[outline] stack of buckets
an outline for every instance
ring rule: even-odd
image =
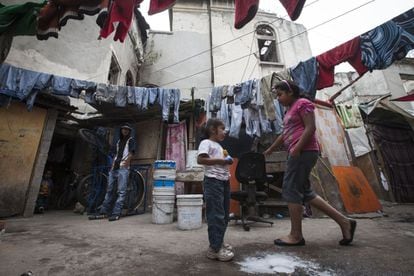
[[[176,167],[176,162],[169,160],[157,160],[154,164],[154,172],[153,177],[154,181],[153,188],[153,198],[152,219],[153,224],[168,224],[173,222],[173,216],[175,200],[175,189]]]

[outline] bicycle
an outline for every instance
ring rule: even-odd
[[[66,209],[70,204],[74,203],[76,202],[74,202],[77,197],[77,189],[80,176],[79,174],[75,172],[71,172],[65,179],[64,187],[64,191],[62,193],[59,197],[56,203],[56,207],[59,209]]]
[[[110,167],[108,164],[112,164],[112,158],[109,153],[109,145],[106,141],[105,137],[107,134],[104,128],[99,128],[96,130],[96,134],[91,130],[82,128],[78,131],[82,139],[92,146],[102,155],[97,162],[99,164],[93,168],[93,172],[83,178],[77,188],[77,197],[79,202],[83,205],[88,207],[88,213],[94,213],[102,204],[106,193],[106,189],[108,178],[108,174]],[[127,215],[130,215],[139,213],[139,209],[145,200],[146,190],[145,179],[139,170],[141,166],[131,166],[130,170],[126,197],[123,208]]]

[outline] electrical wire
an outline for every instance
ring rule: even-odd
[[[235,38],[222,43],[215,46],[206,50],[204,50],[198,53],[181,60],[178,61],[172,64],[152,72],[149,74],[153,74],[164,70],[174,66],[182,63],[186,61],[199,56],[206,53],[210,52],[210,51],[225,45],[234,41],[238,40],[243,37],[255,32],[257,30],[253,30],[253,31],[248,32]],[[289,15],[287,14],[283,16],[282,16],[271,22],[268,24],[272,24],[282,19],[286,18]],[[304,6],[305,7],[311,6],[311,5],[320,1],[322,0],[316,0]]]
[[[298,36],[308,32],[314,29],[324,25],[343,16],[361,8],[371,3],[377,1],[375,0],[371,0],[357,7],[347,11],[341,14],[316,25],[308,29],[298,33],[284,40],[277,42],[276,45],[280,45],[280,44],[288,41]],[[165,83],[160,86],[163,86],[168,85],[173,83],[187,79],[205,72],[207,72],[211,70],[210,68],[203,70],[184,77]],[[245,58],[253,54],[258,53],[258,51],[253,52],[255,53],[251,53],[232,60],[226,62],[215,66],[213,68],[215,69],[234,62]]]

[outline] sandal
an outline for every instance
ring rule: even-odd
[[[346,246],[351,244],[353,240],[355,231],[356,229],[357,223],[358,222],[354,220],[350,220],[350,224],[351,228],[350,229],[350,233],[351,237],[349,239],[345,238],[344,238],[338,242],[342,246]]]

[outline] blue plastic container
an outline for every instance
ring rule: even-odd
[[[176,162],[172,160],[156,160],[154,164],[154,169],[176,169]]]
[[[154,180],[153,186],[156,187],[174,187],[175,185],[175,181],[173,180],[162,180],[156,179],[158,180]]]

